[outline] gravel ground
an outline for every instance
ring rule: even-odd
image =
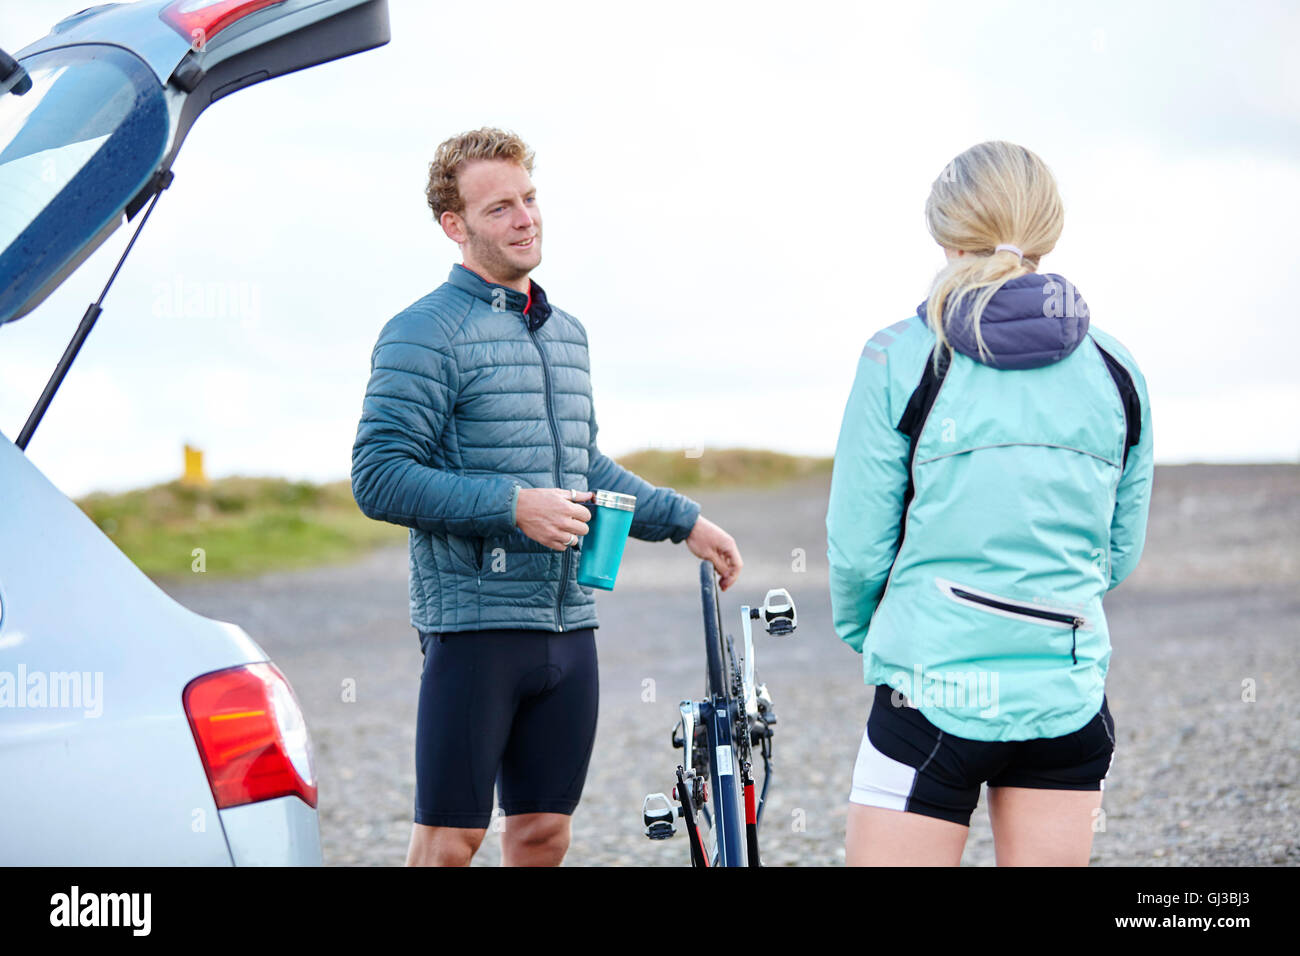
[[[1158,467],[1146,551],[1138,570],[1106,599],[1114,649],[1107,690],[1119,743],[1104,795],[1105,827],[1094,839],[1094,865],[1267,865],[1300,863],[1299,687],[1300,588],[1300,466],[1192,466]],[[327,865],[400,865],[410,834],[414,781],[414,726],[421,657],[418,639],[407,618],[407,555],[403,548],[378,551],[354,564],[233,581],[190,580],[166,587],[175,598],[200,613],[239,623],[258,641],[294,684],[312,731],[318,775],[324,855]],[[861,680],[860,659],[834,636],[827,593],[824,520],[829,481],[821,479],[772,489],[698,494],[706,514],[736,536],[747,564],[739,581],[723,598],[726,624],[732,629],[742,602],[759,603],[767,587],[787,586],[799,606],[799,632],[780,640],[756,633],[759,678],[768,683],[777,706],[776,769],[764,822],[763,857],[768,865],[842,864],[847,791],[871,696]],[[669,790],[677,754],[668,743],[678,700],[701,693],[704,667],[695,560],[683,546],[632,541],[627,549],[617,591],[600,598],[601,705],[597,739],[584,798],[575,814],[568,865],[685,865],[688,850],[684,838],[652,843],[641,836],[640,807],[645,792]],[[962,864],[993,865],[991,832],[981,797]],[[500,840],[496,822],[474,863],[498,864]],[[803,549],[807,569],[794,571],[794,549]],[[1242,700],[1245,681],[1253,682],[1254,702]]]

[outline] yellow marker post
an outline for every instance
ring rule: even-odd
[[[184,447],[184,470],[180,480],[181,485],[205,487],[209,486],[209,481],[203,470],[203,451],[186,443]]]

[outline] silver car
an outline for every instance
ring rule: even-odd
[[[317,865],[321,862],[316,782],[305,720],[288,681],[242,628],[187,611],[152,583],[24,454],[28,442],[104,305],[92,304],[18,437],[0,436],[0,864],[81,865]],[[12,55],[0,51],[0,325],[21,318],[42,301],[120,225],[134,220],[137,231],[172,179],[170,168],[191,125],[211,102],[254,83],[382,45],[389,40],[387,0],[160,0],[92,7],[58,22],[47,36]]]

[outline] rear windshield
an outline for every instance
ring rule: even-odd
[[[25,95],[0,94],[0,325],[25,312],[62,280],[81,252],[110,223],[115,224],[123,208],[144,186],[164,154],[168,138],[167,108],[162,87],[144,62],[121,48],[105,46],[75,46],[33,55],[20,61],[33,83]]]

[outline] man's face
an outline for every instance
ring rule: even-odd
[[[542,222],[536,199],[536,190],[527,171],[519,164],[505,160],[478,160],[465,165],[458,174],[458,188],[466,206],[462,214],[443,213],[442,224],[447,235],[461,245],[466,265],[489,280],[508,285],[523,281],[540,262]]]

